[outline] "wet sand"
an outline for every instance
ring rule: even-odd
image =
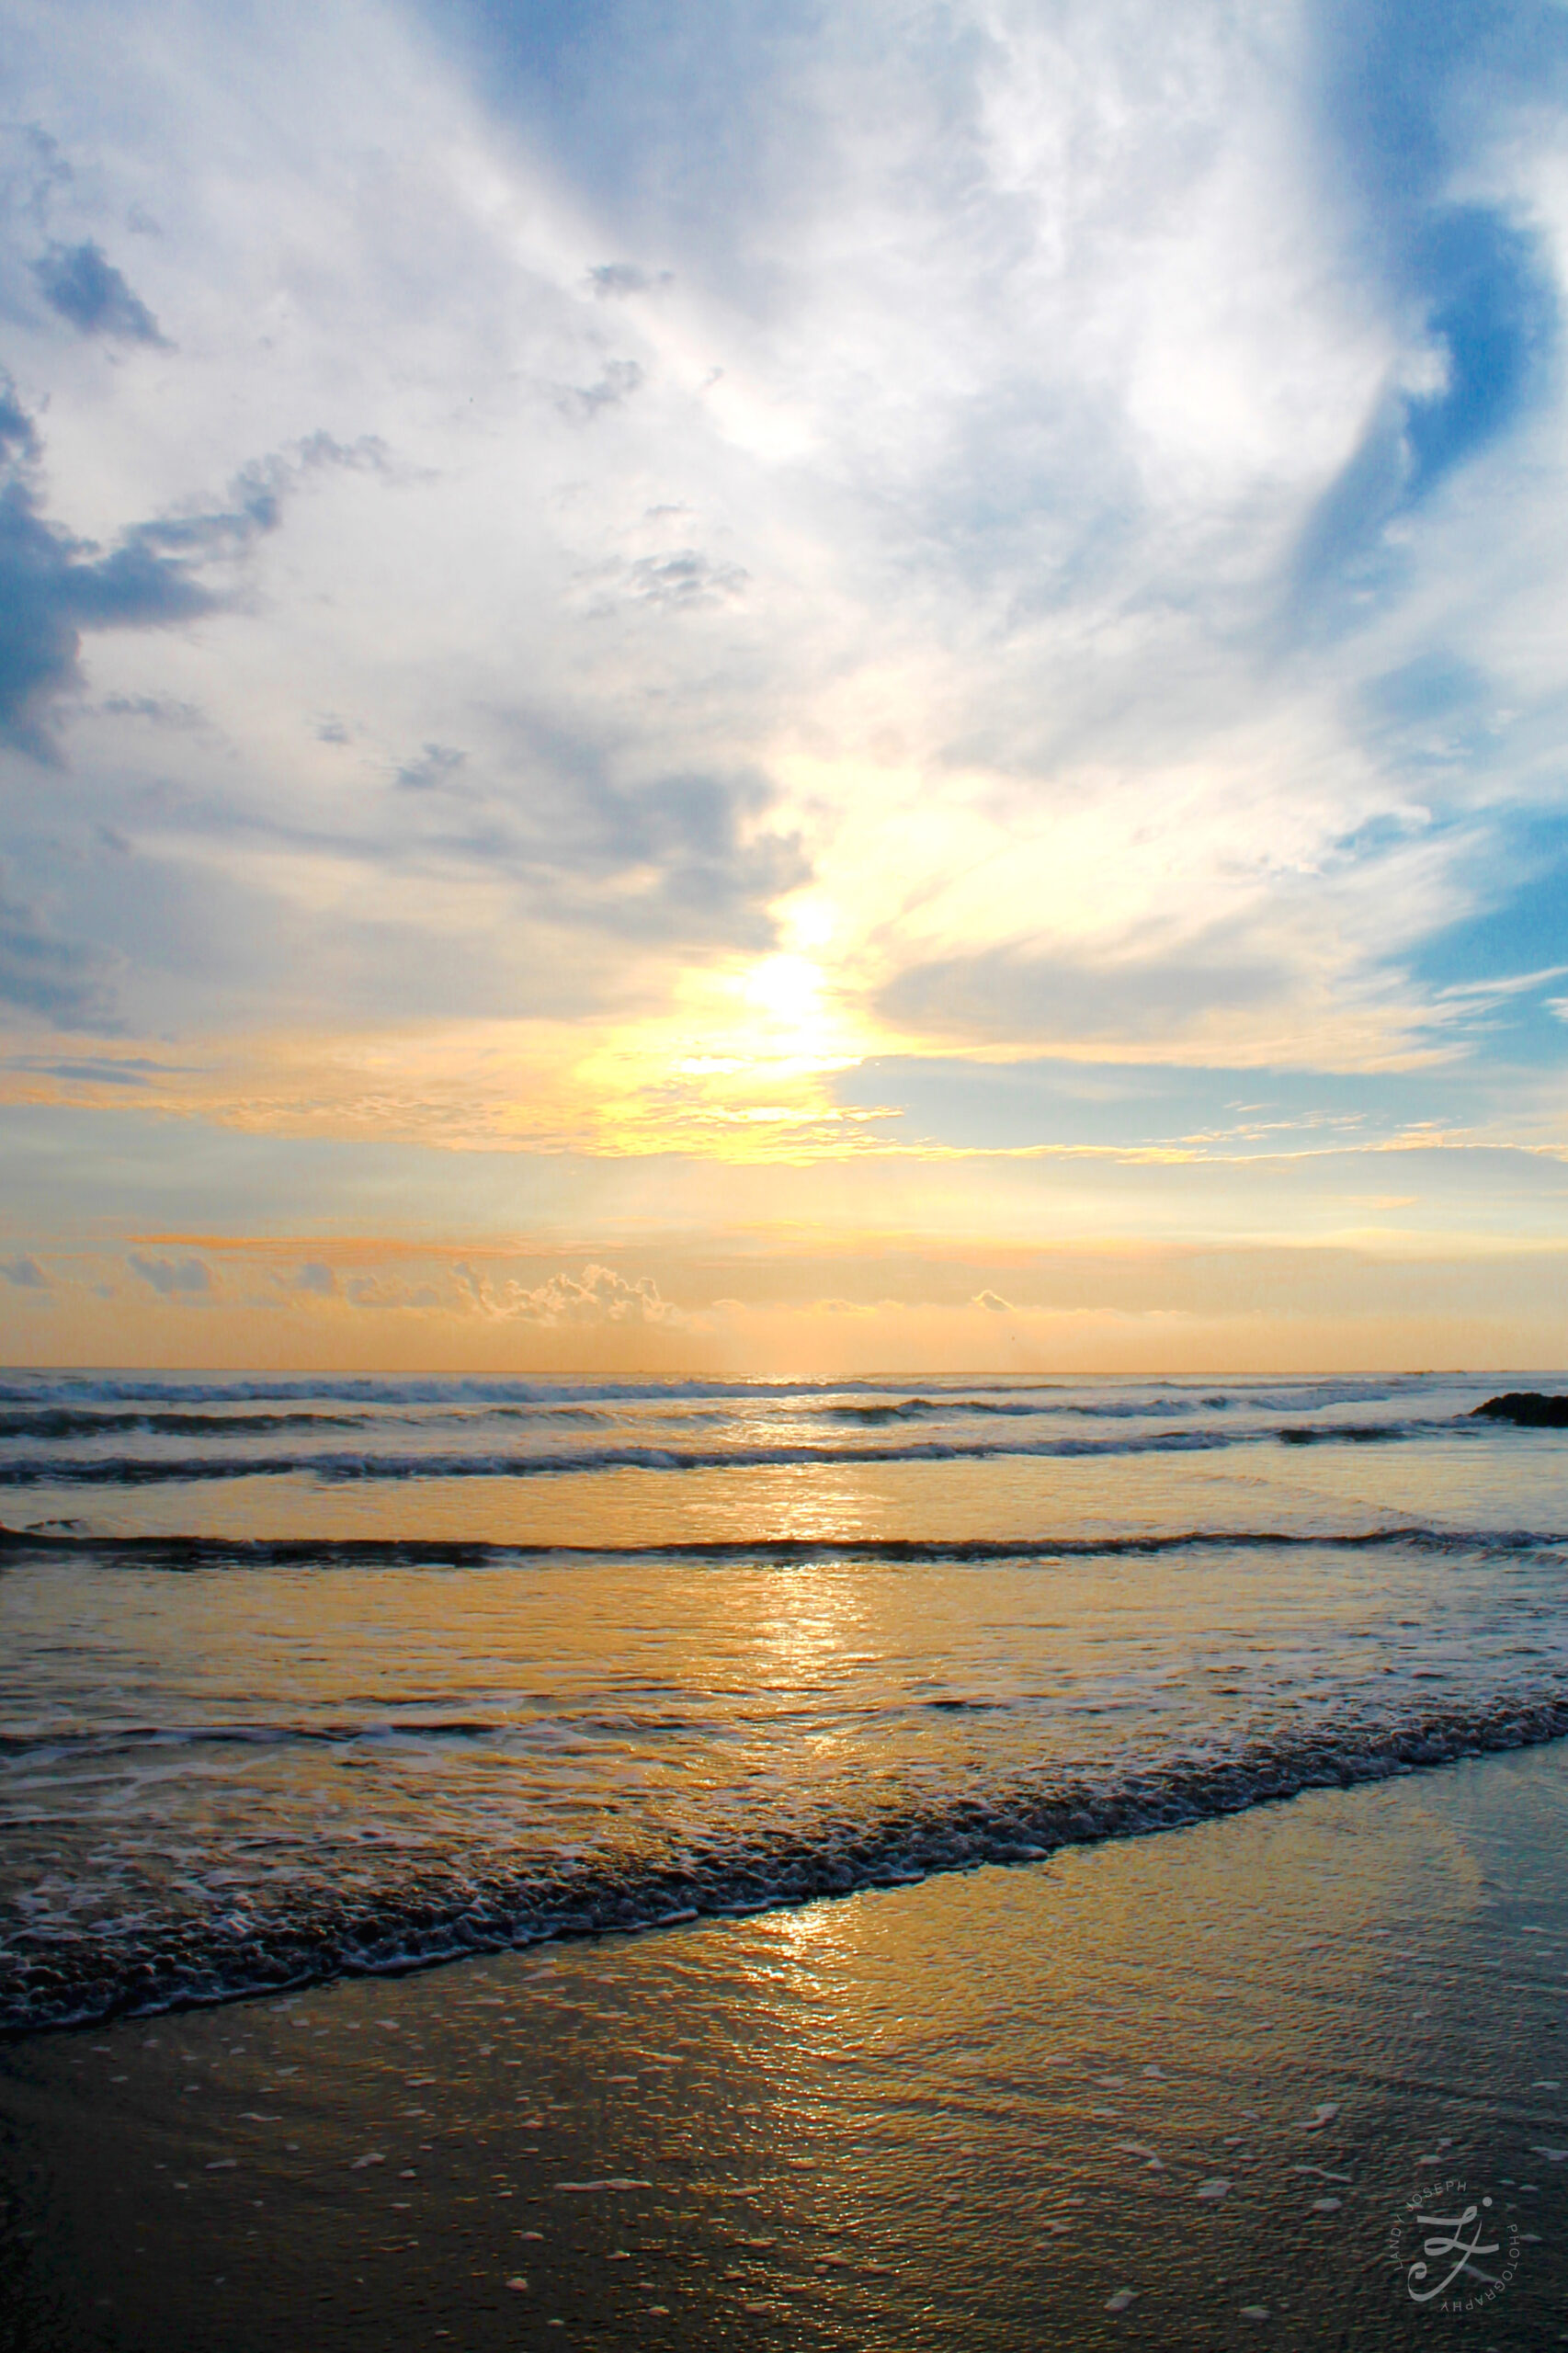
[[[0,2052],[0,2342],[9,2353],[342,2353],[419,2347],[1493,2347],[1568,2344],[1568,1745],[1331,1790],[1204,1825],[749,1917],[563,1947],[13,2043]],[[1443,2298],[1411,2297],[1421,2212],[1459,2213],[1469,2201],[1492,2236]],[[1430,2261],[1423,2292],[1458,2258]]]

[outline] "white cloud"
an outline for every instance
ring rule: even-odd
[[[652,1277],[631,1279],[601,1265],[585,1265],[579,1279],[562,1271],[531,1289],[510,1279],[498,1281],[483,1272],[465,1267],[459,1270],[459,1287],[484,1317],[548,1326],[668,1325],[682,1321],[678,1309],[660,1297]]]

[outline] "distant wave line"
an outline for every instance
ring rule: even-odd
[[[71,1441],[133,1432],[160,1436],[240,1439],[286,1430],[385,1430],[405,1426],[429,1431],[448,1425],[469,1430],[492,1422],[543,1426],[625,1424],[649,1404],[672,1401],[641,1398],[588,1402],[560,1398],[420,1406],[378,1403],[378,1410],[195,1410],[169,1405],[43,1404],[0,1406],[0,1439]],[[975,1395],[929,1396],[889,1392],[875,1402],[843,1402],[840,1396],[772,1394],[756,1402],[792,1409],[797,1418],[872,1428],[969,1418],[1013,1420],[1049,1418],[1121,1422],[1220,1412],[1305,1413],[1324,1410],[1320,1397],[1268,1399],[1244,1394],[1097,1400]],[[687,1398],[672,1402],[687,1410],[671,1419],[710,1423],[726,1417],[699,1408],[730,1401]]]
[[[1064,1459],[1220,1450],[1274,1439],[1285,1443],[1389,1443],[1422,1435],[1480,1435],[1481,1426],[1468,1420],[1316,1426],[1310,1430],[1171,1430],[1113,1438],[937,1439],[916,1444],[838,1447],[801,1441],[707,1448],[631,1443],[536,1454],[453,1454],[335,1453],[212,1457],[15,1458],[0,1461],[0,1487],[137,1485],[306,1475],[323,1483],[572,1476],[624,1469],[673,1472],[825,1465],[888,1464],[1008,1459]]]
[[[229,1415],[155,1409],[152,1407],[100,1410],[40,1406],[23,1410],[0,1411],[0,1438],[63,1439],[133,1431],[164,1436],[243,1436],[285,1429],[360,1429],[372,1426],[369,1415],[304,1412]]]

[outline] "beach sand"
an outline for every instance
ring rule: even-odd
[[[1539,2346],[1568,2342],[1568,1750],[1560,1745],[1295,1800],[1203,1825],[757,1915],[505,1956],[10,2044],[0,2054],[5,2212],[0,2340],[9,2353],[341,2353],[418,2347],[926,2347]],[[1445,2298],[1416,2302],[1459,2257],[1436,2257],[1417,2283],[1422,2212],[1457,2215],[1470,2202],[1496,2253],[1471,2258]]]

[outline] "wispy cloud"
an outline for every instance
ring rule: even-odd
[[[324,465],[358,465],[363,454],[317,435],[290,455],[249,461],[234,475],[223,502],[130,524],[107,551],[51,521],[42,510],[40,437],[9,380],[0,376],[0,736],[38,759],[58,756],[50,724],[54,703],[83,684],[79,660],[84,631],[171,628],[215,613],[235,593],[214,569],[234,563],[261,535],[278,529],[285,495],[306,472]],[[108,697],[100,709],[108,717],[144,717],[170,708],[156,695]]]

